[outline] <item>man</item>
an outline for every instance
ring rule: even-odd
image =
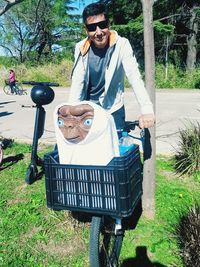
[[[83,21],[85,25],[88,37],[77,44],[75,50],[75,60],[72,75],[72,82],[69,99],[70,102],[86,100],[92,101],[102,106],[107,111],[113,115],[117,129],[123,129],[125,120],[124,97],[124,73],[125,73],[139,103],[141,108],[141,115],[139,118],[139,123],[141,128],[147,128],[152,127],[155,121],[153,107],[145,88],[139,71],[137,62],[129,42],[126,38],[120,37],[117,32],[109,30],[109,23],[107,11],[105,5],[101,3],[94,3],[85,7],[83,14]]]

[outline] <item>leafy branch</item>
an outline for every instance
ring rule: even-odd
[[[5,0],[4,3],[5,1],[5,5],[4,6],[0,8],[0,16],[7,12],[11,7],[23,1],[24,0]]]

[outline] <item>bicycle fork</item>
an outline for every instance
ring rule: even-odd
[[[120,234],[121,234],[122,226],[122,219],[120,218],[116,218],[115,221],[115,231],[114,229],[115,235]]]

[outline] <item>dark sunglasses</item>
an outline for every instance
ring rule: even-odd
[[[97,26],[101,29],[109,28],[108,27],[108,19],[106,19],[106,20],[98,22],[98,23],[87,24],[85,25],[88,31],[91,32],[96,31]]]

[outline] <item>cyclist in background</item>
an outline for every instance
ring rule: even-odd
[[[14,70],[10,69],[9,72],[9,81],[11,89],[11,93],[14,94],[15,93],[15,89],[14,89],[16,85],[16,81],[15,74]]]

